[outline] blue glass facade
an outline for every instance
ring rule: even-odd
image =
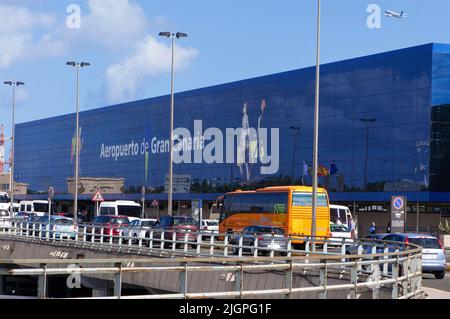
[[[450,105],[450,45],[430,44],[323,65],[321,70],[320,141],[319,162],[322,167],[321,185],[327,187],[338,200],[370,199],[397,192],[406,192],[430,199],[435,193],[444,201],[450,200],[449,172],[444,168],[450,159],[450,113],[447,104]],[[257,187],[270,184],[311,183],[310,168],[312,156],[315,68],[311,67],[177,94],[175,102],[175,127],[187,128],[194,136],[199,132],[193,121],[202,120],[200,136],[209,128],[219,128],[223,133],[223,139],[227,140],[226,128],[261,127],[270,129],[267,142],[279,132],[279,164],[274,174],[261,174],[262,163],[237,165],[239,140],[235,139],[234,163],[220,163],[178,164],[173,167],[176,175],[190,175],[192,182],[191,193],[221,193],[234,188]],[[125,192],[138,193],[142,184],[155,193],[163,191],[169,160],[165,142],[169,137],[169,95],[80,113],[82,148],[80,162],[80,175],[87,177],[102,177],[125,178]],[[16,125],[16,181],[30,184],[30,192],[45,192],[52,185],[60,195],[67,193],[67,178],[73,176],[73,141],[75,129],[75,114]],[[265,152],[268,157],[276,148],[275,143],[269,143]],[[220,158],[222,151],[217,149],[212,153]],[[245,117],[242,109],[245,103],[247,108]],[[212,141],[204,141],[203,149]]]

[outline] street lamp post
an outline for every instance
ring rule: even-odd
[[[365,155],[364,174],[364,189],[367,189],[367,184],[368,180],[367,175],[368,153],[369,149],[369,126],[370,124],[375,122],[376,120],[377,119],[369,118],[363,118],[365,119],[360,119],[361,122],[365,123],[366,127],[366,144]]]
[[[18,81],[14,82],[15,81],[5,81],[4,84],[12,87],[12,126],[11,131],[12,129],[11,142],[11,151],[10,174],[10,211],[12,217],[14,213],[14,171],[15,146],[15,88],[21,86],[25,85],[26,83]]]
[[[291,176],[294,182],[295,169],[296,153],[297,153],[298,139],[300,133],[301,127],[291,126],[290,129],[295,131],[295,136],[293,157],[292,164],[292,174]]]
[[[168,38],[171,38],[171,96],[170,119],[170,144],[169,167],[169,176],[168,199],[168,215],[172,216],[173,205],[172,200],[173,202],[173,155],[174,141],[173,137],[174,125],[174,39],[177,38],[177,39],[184,38],[188,36],[186,33],[179,32],[175,33],[169,32],[160,32],[159,35],[160,36]]]
[[[80,148],[79,141],[80,143],[79,128],[79,68],[87,67],[91,64],[86,62],[71,62],[67,62],[66,65],[74,67],[76,70],[76,131],[75,152],[75,156],[74,189],[74,221],[76,225],[78,221],[78,194],[79,166],[79,156]]]
[[[317,20],[317,39],[316,62],[316,82],[315,103],[314,126],[313,158],[313,183],[312,206],[312,220],[311,227],[312,247],[312,251],[316,251],[315,242],[316,233],[317,207],[318,179],[318,152],[319,130],[319,114],[320,92],[320,49],[321,15],[321,2],[322,1],[318,0],[317,5],[318,5]]]

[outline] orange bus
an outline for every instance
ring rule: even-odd
[[[219,229],[221,234],[242,231],[245,227],[257,225],[264,226],[273,226],[282,228],[286,234],[309,236],[311,235],[312,216],[312,187],[304,186],[283,186],[281,187],[271,187],[255,190],[257,191],[236,191],[225,195],[220,217]],[[318,188],[316,217],[316,237],[330,237],[330,209],[328,193],[325,189]]]

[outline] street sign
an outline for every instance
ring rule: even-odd
[[[189,175],[174,175],[173,178],[173,193],[190,193],[191,181],[191,176]],[[165,184],[165,193],[168,193],[169,187],[169,175],[166,175]]]
[[[156,200],[154,200],[151,205],[153,206],[151,207],[158,207],[159,206],[159,202]]]
[[[395,233],[399,232],[400,233],[405,231],[406,221],[406,216],[407,198],[404,196],[393,196],[391,202],[391,233]]]
[[[97,191],[93,197],[92,200],[94,202],[103,202],[104,200],[104,199],[100,191]]]

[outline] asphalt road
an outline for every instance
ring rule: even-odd
[[[444,279],[440,280],[435,279],[434,275],[430,274],[423,274],[423,281],[422,283],[424,287],[437,289],[440,290],[445,291],[450,293],[450,273],[447,272],[446,276]]]

